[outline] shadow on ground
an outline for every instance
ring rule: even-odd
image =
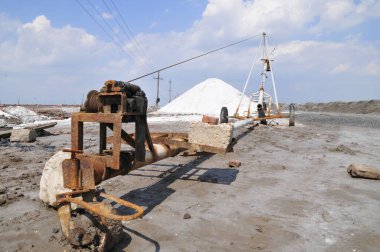
[[[182,180],[197,181],[201,182],[223,184],[228,185],[235,181],[239,170],[232,168],[203,168],[197,167],[202,163],[211,158],[213,154],[200,153],[197,158],[184,165],[178,165],[156,164],[151,168],[142,168],[138,169],[139,173],[136,172],[127,176],[157,177],[162,179],[149,186],[130,191],[119,198],[133,203],[145,208],[144,217],[158,205],[176,191],[169,186],[178,179]],[[160,251],[160,246],[158,242],[135,230],[125,227],[124,226],[124,231],[134,234],[151,243],[155,246],[155,252]],[[124,206],[119,206],[116,211],[122,215],[132,214],[133,210]],[[121,249],[126,247],[130,244],[131,240],[127,240],[119,244],[118,244],[115,251],[122,251]],[[148,172],[151,173],[158,173],[158,175],[143,174]],[[161,167],[165,167],[165,170],[159,169]],[[157,166],[157,170],[153,168]]]
[[[121,196],[121,199],[132,202],[135,204],[145,207],[144,215],[148,214],[152,209],[161,203],[172,194],[176,191],[169,186],[178,179],[185,180],[196,181],[229,185],[235,180],[239,171],[237,169],[229,168],[199,168],[198,166],[213,156],[213,154],[207,154],[201,153],[195,160],[183,165],[173,166],[165,171],[152,169],[139,169],[141,173],[130,174],[130,176],[156,177],[162,179],[151,185],[146,187],[133,190]],[[133,213],[131,209],[121,206],[116,210],[121,214],[126,214]],[[157,175],[145,175],[144,171],[155,172],[161,173]],[[163,164],[157,164],[154,166],[170,166]]]

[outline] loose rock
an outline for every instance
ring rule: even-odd
[[[228,164],[230,168],[231,167],[240,167],[241,165],[241,161],[237,160],[230,160]]]
[[[11,161],[15,162],[19,162],[23,161],[23,159],[19,157],[15,157],[11,158]]]
[[[11,142],[32,142],[36,141],[37,135],[36,131],[33,129],[25,129],[19,128],[21,129],[13,129],[12,132],[10,139]]]
[[[380,178],[380,169],[378,169],[371,167],[366,166],[357,164],[350,164],[347,169],[347,172],[353,177],[366,178],[371,179],[375,179],[379,180]]]
[[[185,213],[183,217],[183,219],[190,219],[191,217],[192,216],[188,213]]]
[[[7,202],[7,198],[8,199],[6,194],[1,194],[0,197],[0,206],[6,203]]]
[[[3,194],[5,194],[7,192],[7,188],[4,186],[0,185],[0,195]]]

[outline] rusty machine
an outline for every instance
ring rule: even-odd
[[[71,148],[57,153],[46,163],[42,176],[40,186],[40,196],[41,200],[58,209],[58,216],[62,232],[69,242],[76,247],[88,247],[93,250],[100,251],[108,251],[120,239],[122,232],[122,221],[132,220],[143,215],[144,211],[142,207],[109,194],[97,188],[100,183],[115,176],[128,174],[132,170],[168,157],[176,155],[185,150],[189,149],[220,154],[226,153],[236,141],[232,136],[233,130],[241,128],[251,123],[250,114],[234,124],[226,123],[228,119],[228,113],[223,113],[222,124],[218,126],[223,135],[217,145],[212,137],[205,140],[209,135],[204,125],[200,126],[202,130],[186,133],[150,133],[147,121],[147,99],[140,87],[130,83],[131,82],[161,71],[247,41],[259,35],[255,35],[235,43],[230,44],[147,74],[126,82],[110,80],[105,82],[100,91],[93,90],[88,93],[87,98],[80,111],[72,114],[71,123]],[[97,124],[99,132],[99,148],[94,155],[84,148],[84,128],[88,123]],[[124,215],[119,214],[111,205],[110,200],[131,210]],[[127,132],[125,124],[134,124],[134,132]]]
[[[190,143],[187,138],[187,134],[181,133],[158,133],[150,134],[147,122],[147,99],[144,92],[137,86],[130,83],[110,80],[106,82],[99,92],[94,90],[88,93],[87,99],[79,112],[73,114],[71,120],[71,148],[62,151],[70,153],[70,158],[64,159],[61,163],[62,175],[64,191],[54,195],[56,200],[52,205],[58,208],[58,215],[62,231],[70,243],[75,246],[89,246],[95,242],[96,250],[104,251],[112,247],[115,243],[121,228],[121,221],[131,220],[139,217],[145,212],[142,207],[96,189],[97,185],[110,178],[120,175],[124,175],[137,168],[177,154],[186,149],[191,149],[216,153],[225,153],[228,149]],[[88,122],[97,123],[99,127],[99,149],[97,154],[86,153],[84,149],[84,124]],[[107,199],[134,210],[133,214],[119,216],[105,199]],[[88,213],[86,221],[79,220],[73,206]],[[130,122],[135,125],[135,133],[128,133],[122,126]],[[100,229],[95,232],[89,232],[90,228],[95,222]],[[113,135],[107,136],[107,132]]]

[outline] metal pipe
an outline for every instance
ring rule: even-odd
[[[136,169],[141,167],[158,161],[169,157],[177,155],[183,149],[176,147],[171,147],[167,145],[163,144],[153,144],[154,149],[156,154],[156,157],[154,157],[151,151],[147,150],[146,151],[145,158],[145,162],[135,162],[132,168],[132,170]]]
[[[240,120],[232,124],[233,128],[233,130],[236,130],[249,124],[253,122],[253,119],[247,119],[245,120]]]

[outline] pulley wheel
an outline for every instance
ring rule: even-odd
[[[220,123],[228,123],[228,111],[227,107],[222,107],[220,114]]]

